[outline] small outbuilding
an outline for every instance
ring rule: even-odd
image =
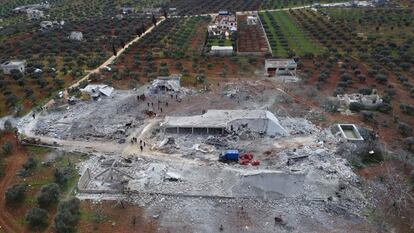
[[[69,39],[73,40],[82,41],[83,39],[83,33],[79,31],[72,31],[69,37]]]
[[[224,56],[232,55],[233,53],[233,46],[211,46],[211,51],[209,52],[213,55],[217,55]]]
[[[259,21],[257,16],[249,15],[251,16],[247,16],[247,25],[257,25]]]
[[[15,60],[10,60],[12,61],[7,61],[1,64],[0,66],[3,71],[4,74],[12,74],[10,73],[14,70],[20,71],[18,72],[24,73],[25,71],[25,61]]]

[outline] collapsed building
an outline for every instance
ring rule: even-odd
[[[150,94],[155,94],[169,92],[179,92],[181,88],[181,75],[177,75],[165,76],[161,76],[154,80],[149,87],[149,90]]]
[[[209,110],[202,115],[179,117],[171,116],[167,116],[161,126],[162,129],[167,133],[196,134],[224,134],[227,132],[236,132],[240,130],[248,130],[252,132],[269,135],[286,135],[287,131],[280,125],[278,120],[271,112],[263,110]]]
[[[29,20],[36,20],[42,18],[46,17],[44,16],[44,12],[40,10],[32,9],[28,9],[27,12],[27,16]]]
[[[38,30],[43,31],[47,31],[52,29],[56,29],[57,28],[62,29],[62,28],[65,23],[65,21],[61,20],[63,21],[57,22],[59,21],[42,21],[39,23],[40,29]]]
[[[362,108],[368,110],[374,110],[379,106],[381,105],[383,101],[382,100],[377,93],[378,92],[374,89],[371,94],[367,95],[362,94],[358,93],[349,94],[337,95],[337,99],[338,99],[340,104],[343,109],[347,109],[352,104],[357,104],[361,105]]]
[[[81,92],[89,94],[94,100],[98,99],[101,95],[109,97],[112,93],[114,90],[114,88],[104,84],[89,84],[84,88],[80,90]]]
[[[297,63],[292,59],[266,59],[265,62],[265,75],[269,77],[296,77],[297,65]]]

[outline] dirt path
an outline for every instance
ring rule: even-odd
[[[100,69],[101,69],[109,65],[118,57],[123,53],[124,53],[126,49],[134,43],[138,41],[142,38],[147,34],[151,32],[151,31],[156,27],[152,26],[146,30],[141,36],[136,37],[124,46],[124,47],[117,51],[116,55],[114,55],[109,58],[103,63],[100,66],[93,70],[88,71],[88,73],[82,78],[78,80],[70,86],[64,90],[65,96],[69,95],[68,94],[67,90],[71,88],[77,87],[81,84],[80,83],[86,80],[88,80],[89,76],[96,73],[99,73]],[[54,101],[53,99],[49,101],[43,106],[46,108],[53,105]],[[157,25],[164,21],[166,19],[162,17],[157,23]]]
[[[25,231],[19,225],[15,224],[14,217],[10,213],[6,205],[5,201],[4,194],[12,182],[17,171],[21,168],[23,163],[25,162],[27,158],[21,148],[18,148],[12,155],[5,159],[7,164],[4,171],[5,175],[1,178],[0,185],[0,196],[1,194],[0,203],[0,232],[13,233],[20,233]]]

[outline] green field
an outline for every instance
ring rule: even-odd
[[[320,54],[323,49],[320,45],[312,41],[302,30],[296,23],[292,17],[289,13],[282,11],[277,12],[268,12],[260,14],[269,42],[272,48],[273,55],[279,57],[283,57],[290,56],[294,55],[303,56],[307,54]]]

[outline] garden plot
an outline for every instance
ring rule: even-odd
[[[260,22],[259,21],[253,25],[247,25],[247,15],[238,15],[237,18],[238,23],[237,46],[237,50],[239,54],[252,54],[256,55],[263,54],[269,52],[268,44],[266,39],[266,35],[265,35]]]

